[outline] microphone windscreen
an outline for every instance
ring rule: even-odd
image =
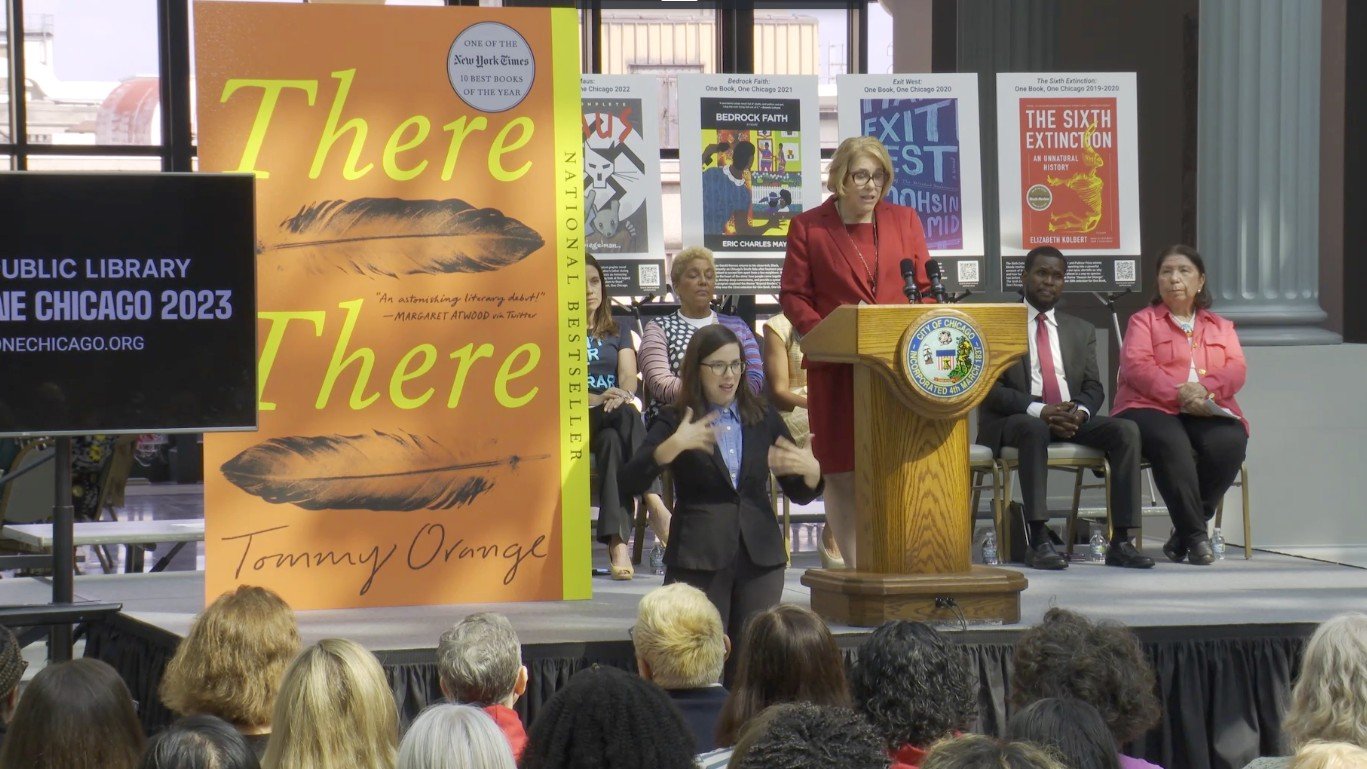
[[[900,270],[904,280],[914,273],[914,261],[911,259],[902,259],[900,262]]]
[[[942,273],[940,265],[937,260],[931,259],[926,262],[926,271],[929,278],[933,280],[942,277]]]

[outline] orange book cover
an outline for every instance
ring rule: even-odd
[[[255,173],[257,180],[258,375],[260,431],[206,436],[206,594],[210,598],[240,583],[271,587],[297,609],[557,599],[588,596],[589,561],[582,263],[582,187],[577,20],[573,9],[420,8],[203,2],[195,4],[200,168]]]
[[[1065,251],[1072,249],[1113,249],[1121,246],[1120,230],[1116,106],[1115,98],[1024,98],[1020,100],[1022,225],[1022,248],[1029,249],[1042,245],[1053,245]]]

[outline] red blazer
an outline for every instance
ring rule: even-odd
[[[1144,308],[1130,318],[1122,346],[1117,387],[1112,413],[1117,414],[1131,408],[1147,408],[1177,415],[1180,411],[1178,388],[1188,380],[1193,353],[1195,357],[1198,380],[1214,396],[1216,404],[1238,415],[1247,433],[1249,425],[1234,397],[1245,383],[1247,370],[1246,361],[1232,322],[1207,310],[1197,311],[1193,350],[1184,333],[1176,324],[1166,306],[1159,304]]]
[[[925,270],[928,251],[921,223],[915,209],[879,200],[874,213],[879,235],[878,290],[875,296],[866,271],[838,213],[833,195],[821,205],[797,216],[791,220],[781,281],[780,303],[785,314],[800,334],[805,334],[837,307],[862,301],[871,304],[904,304],[903,281],[900,271],[900,260],[910,258],[915,264],[917,286],[925,293],[930,286]]]

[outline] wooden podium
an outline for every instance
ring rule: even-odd
[[[1028,351],[1024,304],[978,304],[974,305],[867,305],[839,307],[802,339],[803,352],[811,360],[854,364],[854,401],[857,567],[845,570],[807,570],[801,581],[811,589],[811,608],[829,621],[858,626],[876,626],[889,619],[948,620],[960,618],[1011,623],[1020,621],[1019,594],[1028,584],[1021,572],[972,564],[968,417],[1006,367]]]

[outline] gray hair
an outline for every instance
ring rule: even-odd
[[[1334,616],[1320,625],[1306,645],[1298,678],[1293,688],[1283,725],[1285,735],[1292,750],[1298,750],[1312,740],[1348,742],[1367,749],[1367,615],[1355,611]]]
[[[448,693],[458,702],[482,705],[499,704],[514,691],[521,665],[519,640],[509,620],[500,613],[483,612],[470,615],[446,631],[440,638],[437,654],[439,676]]]
[[[400,746],[397,765],[398,769],[515,769],[515,762],[507,739],[490,716],[474,706],[442,703],[428,708],[412,723]]]

